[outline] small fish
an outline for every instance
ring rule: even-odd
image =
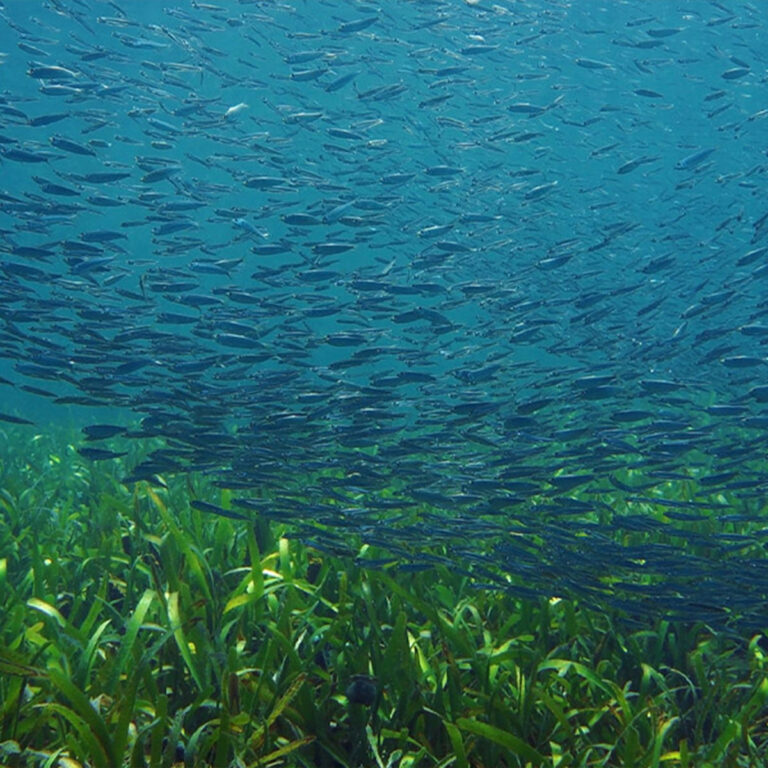
[[[555,181],[549,182],[533,187],[524,194],[524,199],[527,201],[531,201],[540,199],[544,197],[557,187],[559,181]]]
[[[37,63],[33,63],[27,71],[28,75],[33,78],[43,80],[67,80],[79,77],[78,73],[70,69],[56,65],[48,65]]]
[[[324,86],[324,90],[329,93],[332,93],[340,90],[345,86],[353,81],[360,74],[357,72],[350,72],[343,75],[339,76]]]
[[[231,519],[245,521],[249,520],[249,518],[234,511],[228,510],[208,502],[201,500],[191,500],[189,503],[192,508],[198,511],[214,514]]]
[[[55,154],[48,152],[27,150],[20,147],[10,147],[12,148],[0,150],[2,157],[11,160],[22,163],[42,163],[47,162],[56,157]]]
[[[721,77],[726,80],[733,80],[740,79],[744,77],[749,74],[751,70],[747,67],[735,67],[724,71],[721,75]]]
[[[282,214],[281,218],[284,223],[290,226],[317,226],[323,223],[322,219],[313,215],[305,213],[293,213],[289,214]]]
[[[450,177],[464,173],[464,169],[456,166],[446,165],[437,165],[435,166],[431,166],[425,169],[425,173],[430,176],[441,177]]]
[[[74,175],[74,179],[90,184],[102,184],[118,182],[128,178],[132,175],[128,172],[120,171],[111,172],[106,170],[105,172],[95,172],[82,175]]]
[[[676,35],[682,31],[682,28],[659,28],[653,29],[646,30],[646,34],[654,38],[666,38],[671,36]]]
[[[635,94],[645,98],[650,98],[654,99],[663,98],[662,94],[656,91],[650,89],[640,88],[633,91]]]
[[[223,116],[224,119],[228,119],[233,117],[248,109],[248,104],[243,102],[239,102],[239,103],[228,108],[225,112]]]
[[[326,256],[335,255],[349,251],[355,247],[355,243],[339,242],[325,242],[312,245],[312,252],[319,256]]]
[[[342,34],[349,34],[361,31],[371,26],[380,20],[378,16],[370,16],[347,22],[341,23],[338,28],[338,32]]]
[[[587,58],[580,57],[575,59],[575,63],[580,67],[591,70],[613,70],[614,68],[612,64],[603,61]]]
[[[644,156],[627,162],[620,166],[617,170],[617,174],[621,175],[625,175],[635,170],[642,165],[654,162],[660,159],[659,156]]]
[[[24,425],[34,425],[33,421],[20,417],[9,414],[4,413],[0,413],[0,421],[13,424]],[[6,381],[5,383],[11,383]]]
[[[81,447],[77,449],[78,454],[91,461],[98,461],[109,460],[123,457],[127,455],[127,452],[115,452],[110,450],[97,448],[85,447]]]
[[[39,127],[48,125],[71,117],[71,113],[55,113],[51,114],[46,114],[37,116],[29,119],[28,124],[33,127]]]
[[[539,116],[548,111],[548,107],[533,104],[526,102],[517,102],[508,106],[508,111],[517,114],[523,114],[532,117]]]
[[[255,176],[247,179],[244,183],[245,186],[249,188],[260,189],[269,189],[285,185],[289,185],[289,182],[281,177],[265,176]]]
[[[96,440],[107,439],[125,433],[128,429],[122,426],[101,424],[84,426],[81,430],[88,440]]]
[[[700,165],[714,153],[716,148],[713,147],[700,150],[685,157],[678,161],[675,165],[675,170],[693,170]]]
[[[754,367],[766,364],[766,359],[761,357],[745,355],[736,355],[722,358],[720,361],[725,367],[741,369]]]
[[[73,154],[96,157],[95,151],[90,147],[78,143],[62,136],[55,135],[50,137],[49,141],[54,147]]]
[[[268,239],[270,235],[266,231],[257,229],[253,224],[243,217],[238,217],[231,220],[234,226],[247,232],[247,233],[252,234],[264,239]]]
[[[167,180],[171,178],[182,170],[181,166],[170,166],[158,168],[145,174],[141,179],[142,183],[147,184],[154,184],[160,181]]]

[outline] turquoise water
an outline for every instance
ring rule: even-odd
[[[349,531],[421,568],[420,547],[446,542],[455,561],[495,588],[575,594],[645,614],[718,620],[726,610],[758,616],[765,602],[764,533],[768,239],[764,14],[749,4],[684,4],[517,2],[241,2],[161,4],[57,1],[36,7],[18,0],[3,3],[0,48],[2,55],[0,259],[2,415],[4,419],[130,427],[102,450],[121,450],[129,441],[160,437],[168,448],[155,462],[127,468],[126,484],[165,473],[202,470],[245,498],[240,510],[295,521],[304,537],[333,551],[344,549]],[[253,488],[268,495],[269,505],[253,501]]]

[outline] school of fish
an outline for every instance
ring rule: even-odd
[[[37,423],[31,401],[105,413],[83,428],[82,457],[99,462],[125,455],[133,440],[161,439],[163,445],[131,469],[126,484],[195,470],[235,493],[231,508],[193,500],[202,510],[249,522],[257,517],[291,522],[304,540],[322,551],[358,555],[356,540],[376,548],[369,567],[430,568],[439,563],[472,575],[476,586],[528,596],[575,596],[587,605],[615,607],[637,622],[658,618],[764,628],[768,597],[768,377],[768,14],[758,2],[589,3],[561,0],[234,0],[145,3],[91,0],[3,1],[0,10],[0,420]]]

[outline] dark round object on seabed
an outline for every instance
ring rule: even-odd
[[[353,675],[349,684],[345,692],[350,703],[361,704],[365,706],[369,706],[373,704],[376,698],[377,692],[377,682],[375,678],[367,675]]]

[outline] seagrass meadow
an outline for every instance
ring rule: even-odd
[[[368,768],[766,767],[768,715],[768,319],[768,50],[764,2],[605,0],[0,0],[0,765],[42,768],[169,766]]]
[[[768,746],[768,644],[763,634],[716,630],[702,622],[639,620],[554,595],[537,599],[481,584],[451,566],[449,546],[429,546],[434,565],[414,569],[352,536],[347,545],[356,556],[330,554],[297,541],[290,525],[260,520],[253,525],[196,510],[190,499],[231,510],[232,494],[198,475],[124,485],[119,461],[94,463],[76,453],[77,434],[37,435],[25,428],[5,431],[1,458],[0,589],[0,762],[9,766],[537,766],[762,766]]]

